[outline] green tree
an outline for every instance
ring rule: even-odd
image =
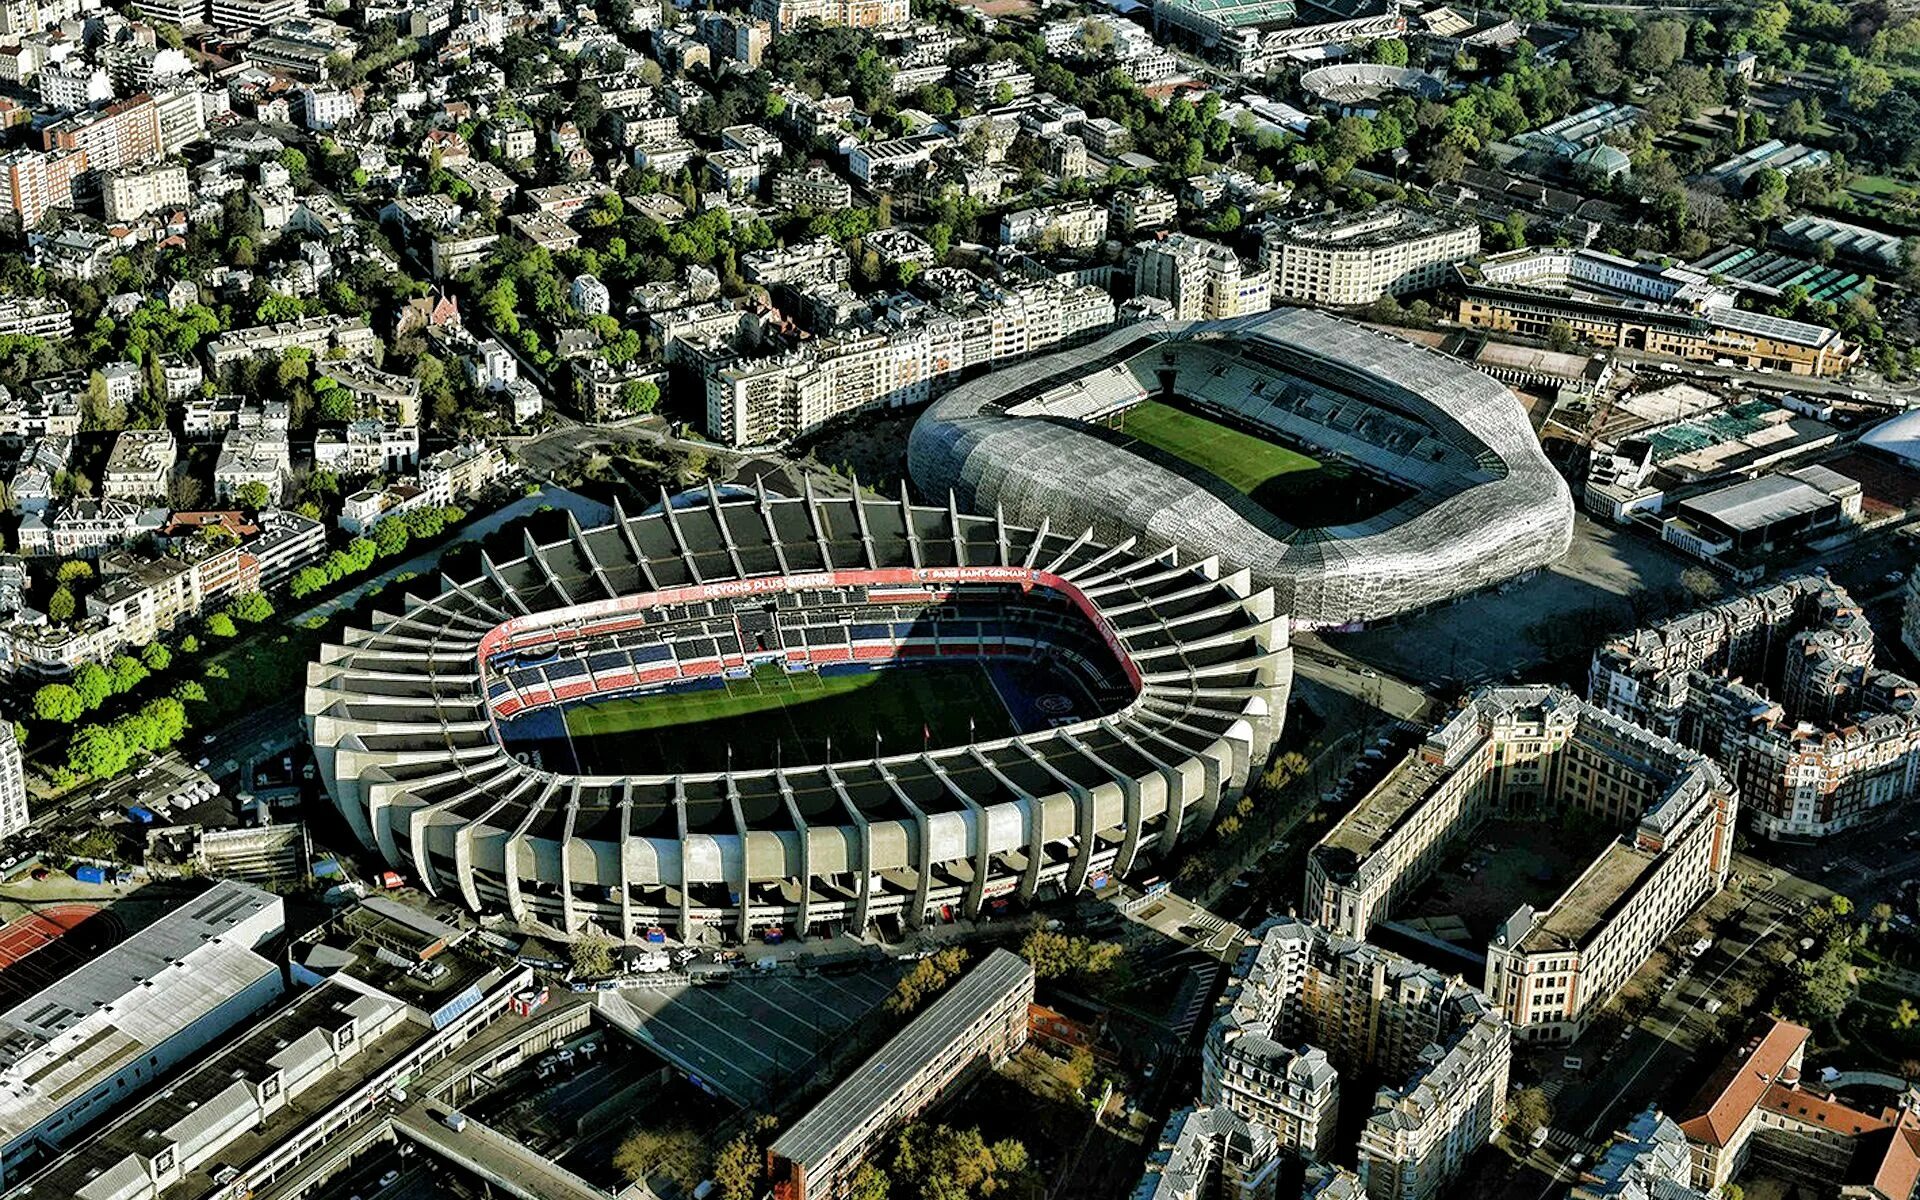
[[[1037,979],[1071,978],[1083,984],[1113,970],[1123,956],[1123,946],[1114,942],[1103,942],[1044,929],[1034,929],[1023,942],[1019,951],[1033,966]]]
[[[374,525],[372,542],[378,558],[392,558],[404,552],[412,538],[409,527],[403,519],[389,516]]]
[[[210,634],[217,637],[230,639],[237,635],[237,628],[232,617],[224,612],[217,612],[208,619],[207,627]]]
[[[244,508],[257,512],[267,507],[271,498],[269,490],[264,483],[257,481],[249,481],[234,489],[233,496],[235,501]]]
[[[73,685],[88,712],[98,708],[114,693],[113,678],[101,664],[88,662],[76,670],[73,680]]]
[[[1891,1026],[1897,1030],[1904,1030],[1911,1029],[1920,1018],[1920,1010],[1911,999],[1902,997],[1898,1002],[1895,1014],[1891,1019]]]
[[[149,673],[147,669],[137,658],[125,654],[114,657],[110,665],[115,694],[124,694],[130,692],[146,679]]]
[[[87,707],[78,692],[72,686],[65,684],[49,684],[38,688],[33,697],[33,713],[38,720],[71,725],[83,715]]]
[[[237,620],[252,624],[258,624],[271,618],[274,614],[274,609],[263,592],[253,591],[239,597],[230,604],[227,611]]]
[[[849,1200],[889,1200],[889,1181],[885,1173],[872,1162],[863,1162],[855,1173],[848,1186]]]
[[[198,703],[207,701],[207,693],[203,684],[196,680],[185,680],[173,689],[173,697],[183,703],[193,702]]]
[[[757,1200],[762,1179],[762,1158],[751,1137],[745,1133],[740,1133],[726,1143],[715,1157],[711,1173],[720,1200]]]
[[[638,414],[651,413],[657,405],[660,398],[660,392],[656,383],[644,380],[634,380],[622,385],[619,394],[619,401],[622,408],[629,413]]]
[[[613,941],[598,930],[589,929],[573,940],[570,946],[570,958],[574,974],[581,977],[596,978],[611,974],[613,967]]]
[[[71,620],[75,616],[77,605],[76,598],[71,588],[61,585],[49,597],[47,605],[47,617],[55,623],[63,623]]]
[[[659,1129],[640,1129],[628,1137],[614,1150],[613,1165],[629,1182],[640,1182],[659,1175],[671,1179],[683,1193],[690,1194],[703,1179],[702,1160],[703,1141],[699,1132],[690,1126],[678,1124]]]
[[[61,563],[54,574],[58,584],[67,585],[89,581],[96,575],[92,564],[83,559],[73,559]]]
[[[324,588],[331,582],[325,569],[314,566],[306,566],[295,572],[289,582],[289,592],[296,599],[307,597]]]
[[[131,752],[120,735],[111,728],[99,725],[89,725],[78,730],[70,741],[68,751],[68,767],[77,773],[96,779],[111,778],[124,770],[131,758]]]
[[[169,668],[172,658],[172,653],[163,643],[155,642],[147,645],[140,650],[141,662],[152,672],[163,672]]]
[[[1526,1088],[1517,1093],[1508,1107],[1507,1126],[1511,1135],[1523,1144],[1532,1137],[1535,1131],[1550,1124],[1553,1115],[1550,1103],[1545,1093],[1540,1088]]]

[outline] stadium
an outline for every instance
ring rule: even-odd
[[[1544,566],[1563,554],[1571,542],[1572,504],[1567,486],[1546,460],[1519,402],[1503,385],[1449,357],[1316,312],[1284,309],[1228,321],[1137,324],[1089,344],[1032,360],[965,384],[930,407],[911,432],[908,467],[921,490],[1018,521],[1088,525],[1104,540],[1138,539],[1149,550],[1172,546],[1251,570],[1255,585],[1272,587],[1299,626],[1352,626],[1423,608]]]
[[[590,924],[631,941],[656,929],[742,938],[918,925],[1081,891],[1157,862],[1200,831],[1263,763],[1284,717],[1292,655],[1270,592],[1170,548],[1147,554],[1042,520],[1036,529],[898,499],[731,497],[709,490],[705,504],[614,520],[543,545],[527,535],[523,556],[453,580],[323,647],[309,670],[305,717],[328,793],[361,841],[436,895],[571,935]]]

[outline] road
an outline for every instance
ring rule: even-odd
[[[356,605],[368,595],[389,584],[401,574],[424,574],[435,569],[442,555],[452,546],[464,542],[484,539],[514,521],[533,514],[545,506],[573,511],[583,526],[603,524],[611,518],[611,510],[604,504],[561,487],[547,487],[537,494],[520,498],[488,515],[474,519],[460,528],[456,538],[409,558],[352,588],[287,618],[293,624],[301,626],[317,619],[327,619]]]

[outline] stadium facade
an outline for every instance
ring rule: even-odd
[[[688,938],[705,927],[743,938],[760,929],[857,930],[885,917],[911,926],[1004,901],[1074,893],[1157,860],[1200,831],[1263,763],[1284,717],[1292,654],[1270,590],[1169,547],[1147,553],[1043,520],[1036,529],[905,500],[733,497],[709,490],[707,504],[614,520],[543,545],[528,535],[522,556],[453,580],[325,646],[309,669],[305,716],[329,794],[359,838],[434,894],[572,934],[592,924],[630,940],[659,925]],[[1042,664],[1084,695],[1085,708],[1018,726],[1013,736],[780,759],[745,769],[690,771],[670,761],[628,761],[622,775],[552,769],[562,754],[517,750],[509,731],[528,717],[552,723],[579,701],[712,685],[755,669],[820,672],[915,668],[914,661]]]
[[[1250,569],[1256,585],[1272,587],[1296,624],[1321,627],[1373,621],[1436,604],[1552,563],[1570,545],[1573,509],[1568,487],[1547,461],[1519,402],[1502,384],[1444,355],[1313,311],[1278,310],[1231,321],[1136,325],[1085,346],[1040,358],[971,382],[935,403],[916,424],[909,443],[909,470],[923,492],[1031,525],[1046,517],[1109,541],[1136,539],[1151,550],[1169,546]],[[1143,454],[1107,426],[1136,404],[1155,398],[1175,399],[1231,424],[1252,428],[1405,493],[1393,507],[1345,525],[1302,529],[1203,470]]]

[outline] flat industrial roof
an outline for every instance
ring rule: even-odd
[[[1017,988],[1031,986],[1033,969],[1022,957],[998,948],[945,993],[772,1144],[774,1155],[803,1165],[820,1161],[844,1145],[867,1119],[939,1057],[952,1040]]]
[[[1837,503],[1836,495],[1827,488],[1839,486],[1823,477],[1803,478],[1803,472],[1764,476],[1683,501],[1681,509],[1707,518],[1728,529],[1739,532],[1761,529],[1787,519],[1820,511]],[[1836,481],[1846,478],[1828,470]]]

